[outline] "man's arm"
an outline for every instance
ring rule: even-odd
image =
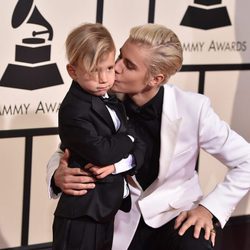
[[[86,190],[95,188],[95,179],[82,169],[80,168],[69,168],[68,166],[69,152],[66,148],[64,154],[62,150],[58,149],[52,156],[49,161],[47,167],[47,181],[49,197],[52,198],[57,198],[62,190],[66,194],[78,196],[83,195],[88,192]]]
[[[198,238],[201,228],[204,228],[206,240],[210,236],[211,240],[215,238],[213,220],[218,219],[219,225],[223,228],[240,199],[250,190],[249,180],[250,176],[250,144],[230,128],[228,124],[221,120],[211,107],[209,99],[206,99],[203,105],[200,119],[199,144],[206,152],[212,155],[228,167],[228,171],[223,181],[218,184],[210,193],[199,202],[199,206],[189,211],[184,211],[177,217],[175,227],[179,229],[179,234],[183,235],[188,228],[193,225],[195,227],[194,232],[194,237]]]

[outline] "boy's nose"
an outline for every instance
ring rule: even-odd
[[[104,83],[107,82],[107,77],[105,73],[99,73],[99,81],[100,83]]]

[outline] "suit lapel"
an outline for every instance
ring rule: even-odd
[[[110,114],[102,100],[98,97],[92,97],[92,108],[95,113],[96,111],[96,113],[109,127],[113,129],[113,132],[115,132],[115,128]]]
[[[172,160],[176,144],[179,128],[181,122],[181,118],[179,116],[176,103],[176,99],[174,94],[173,87],[169,86],[170,85],[165,85],[164,88],[163,111],[162,111],[161,134],[161,139],[160,160],[160,165],[158,178],[160,181],[164,179],[166,177],[169,166]]]
[[[115,131],[115,129],[113,121],[110,114],[102,100],[99,97],[95,96],[92,95],[86,92],[80,87],[78,83],[73,81],[70,88],[70,91],[79,98],[89,103],[91,103],[91,107],[94,112],[113,130],[114,133]]]
[[[127,127],[126,112],[124,107],[122,103],[120,102],[118,102],[117,106],[118,112],[116,112],[117,115],[120,121],[120,125],[119,132],[125,132],[127,131]]]
[[[168,85],[164,85],[164,91],[163,106],[161,122],[161,130],[160,134],[161,144],[160,148],[159,169],[159,173],[157,179],[142,193],[141,198],[151,195],[155,190],[165,182],[167,175],[168,170],[173,157],[180,125],[181,121],[181,118],[178,113],[176,102],[176,98],[172,87]],[[140,190],[141,188],[138,182],[134,179],[134,184],[135,182]]]

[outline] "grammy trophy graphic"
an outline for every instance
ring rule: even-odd
[[[182,20],[180,24],[180,25],[195,28],[206,30],[222,27],[231,25],[231,23],[227,10],[225,6],[220,6],[220,5],[222,1],[220,0],[194,0],[194,2],[195,6],[188,6],[188,7]]]
[[[53,38],[53,29],[49,22],[42,16],[37,7],[33,4],[33,0],[19,0],[17,3],[13,12],[11,23],[13,28],[16,29],[22,25],[28,23],[34,25],[35,30],[32,33],[30,37],[23,38],[21,44],[17,44],[15,48],[15,64],[9,63],[4,73],[0,82],[0,86],[15,88],[20,89],[33,90],[63,84],[63,81],[57,66],[56,63],[50,63],[51,47],[50,41],[51,42]]]

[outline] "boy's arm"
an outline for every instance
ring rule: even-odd
[[[131,153],[133,156],[133,163],[132,161],[133,168],[131,168],[128,172],[129,175],[135,175],[138,171],[143,165],[146,152],[146,145],[142,139],[136,134],[134,124],[130,122],[128,122],[127,127],[128,134],[132,136],[133,138],[133,150]]]
[[[130,175],[134,175],[143,164],[144,162],[144,158],[146,150],[146,146],[144,142],[137,137],[134,135],[136,134],[133,133],[133,141],[135,141],[133,150],[133,154],[129,154],[128,157],[122,159],[118,162],[113,164],[115,169],[112,173],[113,174],[117,174],[126,172]],[[88,165],[92,168],[92,172],[95,174],[101,173],[100,166],[95,166],[92,164]],[[134,138],[135,137],[136,137],[136,141]]]
[[[98,135],[96,130],[93,124],[86,120],[75,120],[74,125],[70,124],[66,124],[63,126],[59,127],[59,133],[64,147],[69,148],[71,152],[83,158],[88,162],[90,162],[98,166],[103,166],[110,165],[121,160],[129,155],[133,148],[133,142],[127,133],[118,133],[106,136],[102,136]]]

